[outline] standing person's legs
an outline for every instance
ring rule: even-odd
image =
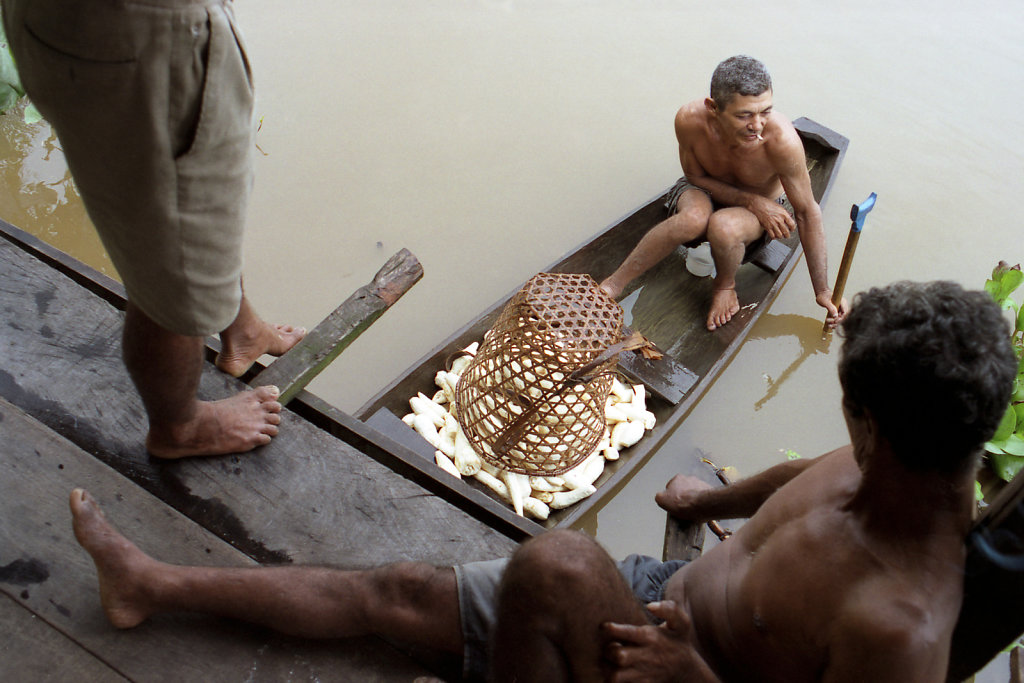
[[[269,325],[259,318],[241,293],[241,241],[252,174],[252,86],[247,57],[229,3],[182,0],[159,3],[65,3],[60,0],[4,0],[4,22],[27,91],[56,132],[86,207],[127,290],[129,305],[124,336],[125,361],[150,416],[149,447],[160,458],[246,451],[267,441],[276,433],[280,408],[272,388],[250,392],[223,402],[203,403],[196,401],[202,337],[222,330],[224,352],[217,365],[236,376],[265,352],[281,354],[302,338],[305,330]]]
[[[702,237],[707,229],[709,218],[712,214],[712,205],[710,197],[702,190],[692,187],[681,192],[677,204],[677,211],[648,231],[629,255],[611,276],[602,281],[601,286],[612,298],[618,298],[628,284],[661,261],[680,245]]]
[[[295,566],[236,568],[190,567],[166,564],[147,556],[107,522],[94,498],[78,488],[71,493],[70,503],[76,540],[89,552],[96,566],[103,609],[114,627],[129,628],[158,613],[183,611],[203,613],[260,624],[291,635],[312,638],[342,638],[376,634],[450,653],[461,653],[462,645],[455,574],[451,568],[437,568],[420,563],[401,563],[364,571]]]
[[[123,339],[124,362],[141,396],[149,418],[149,430],[146,445],[150,453],[160,458],[171,458],[244,452],[268,443],[277,434],[282,406],[276,401],[279,392],[273,386],[243,392],[219,401],[199,401],[196,396],[203,360],[204,337],[179,335],[168,331],[153,321],[130,301],[126,312]]]
[[[276,356],[281,356],[305,336],[306,328],[267,323],[260,318],[243,292],[238,314],[230,325],[220,332],[222,347],[216,362],[217,367],[232,376],[239,377],[264,353]]]
[[[600,625],[605,622],[647,624],[643,609],[615,563],[602,547],[582,533],[556,530],[533,539],[522,546],[508,563],[500,588],[497,624],[492,638],[491,679],[495,681],[601,681],[606,673]]]

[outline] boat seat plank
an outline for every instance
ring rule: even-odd
[[[430,444],[392,412],[385,408],[381,408],[365,420],[366,424],[432,462],[434,461],[434,449]]]
[[[406,249],[402,249],[388,260],[369,283],[359,288],[296,345],[258,374],[250,384],[254,386],[275,385],[281,390],[279,401],[283,406],[306,386],[364,331],[380,317],[403,295],[423,277],[423,267],[413,254]]]
[[[773,273],[781,268],[792,251],[792,247],[783,242],[777,240],[773,240],[760,248],[748,261],[768,272]]]
[[[151,458],[144,449],[147,417],[121,360],[120,339],[123,313],[5,240],[0,240],[0,309],[10,324],[0,327],[0,394],[165,502],[261,562],[296,562],[362,567],[393,561],[418,560],[443,565],[507,555],[516,547],[512,540],[285,408],[280,433],[271,444],[246,454],[172,461]],[[206,399],[221,398],[243,390],[246,386],[205,363],[199,393]]]
[[[698,375],[668,356],[657,359],[650,359],[633,352],[624,352],[620,354],[618,367],[633,383],[643,383],[649,392],[674,405],[679,403],[699,379]]]
[[[74,540],[67,501],[69,492],[78,485],[87,488],[100,501],[108,518],[142,549],[165,561],[202,565],[252,566],[253,560],[188,519],[6,401],[0,400],[0,437],[5,451],[0,468],[0,518],[19,522],[0,526],[0,566],[21,567],[20,571],[6,571],[0,581],[0,592],[126,677],[136,680],[246,680],[255,672],[260,680],[410,680],[424,673],[422,667],[382,640],[371,638],[343,641],[303,641],[227,620],[188,615],[155,617],[137,628],[121,632],[109,625],[101,610],[94,567],[88,555]],[[15,634],[5,632],[5,641]],[[19,671],[20,680],[30,680]],[[80,658],[69,649],[69,657]]]

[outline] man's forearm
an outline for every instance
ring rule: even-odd
[[[809,274],[813,290],[816,296],[821,293],[830,289],[827,274],[827,249],[820,209],[816,211],[798,212],[795,217],[798,228],[799,237],[804,250]]]
[[[747,207],[752,198],[760,196],[740,189],[730,184],[706,175],[697,175],[693,177],[687,175],[687,181],[693,185],[709,192],[716,203],[726,206],[738,206]]]
[[[800,459],[781,463],[753,476],[721,488],[706,489],[694,493],[683,509],[667,501],[663,506],[669,514],[690,521],[706,521],[714,519],[737,519],[751,517],[769,497],[785,484],[817,462],[820,458]]]

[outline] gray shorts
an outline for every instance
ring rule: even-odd
[[[496,620],[497,600],[499,585],[509,558],[501,558],[492,560],[454,566],[458,589],[460,616],[464,641],[463,666],[463,675],[466,680],[484,680],[487,670],[488,642]],[[618,563],[619,570],[641,605],[661,600],[666,581],[684,565],[685,561],[673,560],[664,563],[649,556],[633,554]]]
[[[692,184],[683,175],[669,191],[665,204],[669,216],[675,215],[678,211],[678,200],[687,189],[697,189],[711,198],[710,192]],[[773,239],[765,233],[747,246],[744,260]],[[786,209],[790,216],[794,216],[794,210],[785,193],[784,193],[774,201]],[[702,237],[686,246],[696,246],[706,239]],[[723,208],[712,200],[712,205],[715,210]]]
[[[237,315],[241,298],[242,236],[252,178],[253,130],[253,90],[248,60],[234,18],[232,0],[3,0],[4,23],[26,92],[57,133],[70,170],[88,212],[126,288],[129,299],[158,324],[175,333],[196,336],[224,330]]]
[[[689,189],[695,189],[702,192],[711,198],[710,193],[704,189],[692,184],[684,176],[679,178],[675,184],[669,191],[664,204],[670,216],[675,215],[678,211],[678,200],[685,191]],[[789,212],[792,217],[794,210],[785,193],[784,193],[774,201],[784,207]],[[712,200],[714,209],[723,208]]]

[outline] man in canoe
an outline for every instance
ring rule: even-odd
[[[242,290],[242,236],[252,179],[253,95],[249,64],[235,24],[231,0],[162,0],[158,2],[62,2],[58,0],[2,0],[4,27],[26,91],[55,132],[87,211],[125,287],[128,301],[123,334],[123,359],[148,414],[147,450],[161,459],[243,452],[269,442],[279,428],[281,407],[276,387],[262,387],[213,402],[196,398],[203,362],[204,336],[219,333],[222,347],[216,366],[237,377],[265,352],[280,356],[304,336],[304,329],[266,323],[255,311]]]
[[[801,141],[791,122],[773,110],[771,76],[761,62],[746,56],[735,56],[720,63],[712,75],[710,97],[685,104],[675,115],[675,129],[683,175],[670,192],[666,205],[670,216],[650,230],[613,274],[600,284],[616,300],[628,284],[665,258],[680,245],[708,240],[716,269],[707,327],[712,331],[729,322],[739,309],[735,277],[746,253],[767,240],[787,238],[796,229],[804,249],[816,302],[827,310],[827,322],[834,328],[846,312],[846,301],[835,307],[827,278],[827,251],[820,209],[814,198]]]
[[[974,478],[981,445],[992,436],[1007,406],[1018,365],[1001,312],[985,292],[966,292],[953,282],[903,283],[859,295],[843,325],[845,339],[839,363],[842,407],[853,443],[814,460],[789,461],[722,489],[688,477],[675,477],[655,499],[669,513],[686,520],[751,517],[733,536],[688,564],[634,555],[616,564],[596,542],[576,531],[553,531],[526,542],[511,558],[443,568],[408,562],[362,571],[304,567],[220,568],[175,566],[150,558],[112,528],[90,496],[78,488],[70,495],[75,534],[97,565],[102,606],[113,625],[127,629],[162,611],[194,611],[247,620],[310,638],[342,638],[374,633],[462,655],[468,679],[482,677],[489,666],[493,681],[873,681],[944,682],[952,631],[961,604],[966,535],[972,522]]]

